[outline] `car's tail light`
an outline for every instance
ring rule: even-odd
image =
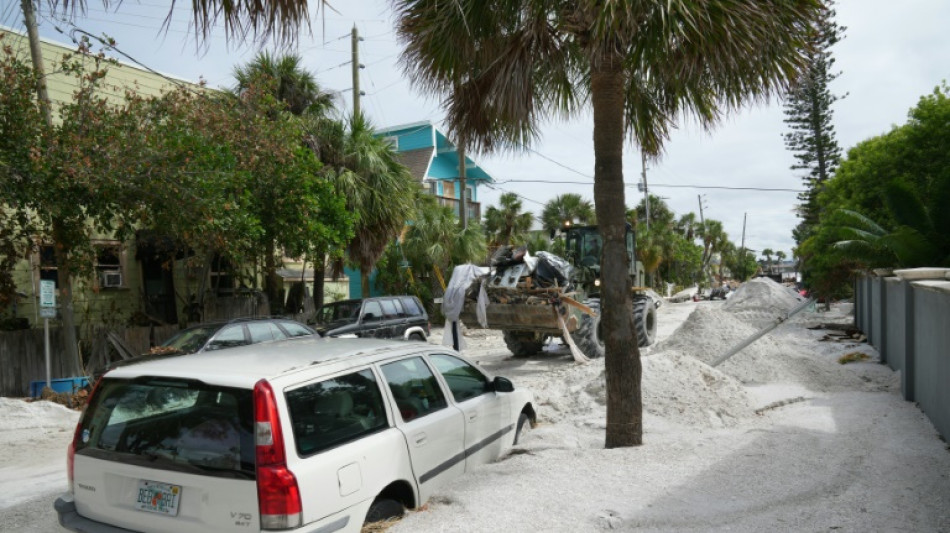
[[[76,448],[80,443],[82,432],[83,419],[85,415],[85,410],[84,410],[77,423],[73,438],[67,449],[67,468],[68,490],[72,494],[74,486],[74,469]],[[102,380],[101,376],[94,385],[92,390],[85,400],[87,406],[91,402],[93,397],[99,389]]]
[[[275,395],[270,385],[262,379],[255,385],[253,393],[254,403],[257,485],[262,529],[288,529],[298,527],[302,524],[302,508],[298,485],[295,477],[286,466],[286,457]]]

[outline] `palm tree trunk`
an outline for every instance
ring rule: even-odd
[[[594,115],[595,182],[594,187],[595,209],[600,231],[604,241],[601,296],[602,324],[604,333],[607,394],[607,425],[605,446],[609,448],[642,445],[642,419],[641,366],[639,350],[634,332],[631,296],[631,282],[628,276],[628,260],[625,249],[625,205],[622,160],[624,136],[624,92],[625,78],[619,56],[605,52],[593,66],[591,76],[591,97]]]
[[[368,298],[371,296],[370,291],[370,278],[371,268],[362,267],[360,268],[361,290],[361,298]]]

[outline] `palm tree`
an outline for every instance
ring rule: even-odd
[[[491,237],[491,244],[496,245],[507,245],[513,242],[522,242],[526,232],[530,230],[534,217],[532,213],[521,213],[522,203],[515,193],[503,193],[499,199],[500,209],[493,206],[488,207],[485,213],[485,230]]]
[[[542,211],[541,218],[542,226],[553,237],[556,231],[567,226],[577,224],[593,224],[595,219],[594,208],[590,201],[584,199],[578,194],[569,193],[557,196],[546,203]]]
[[[840,226],[840,232],[848,238],[834,243],[835,247],[871,267],[901,267],[950,266],[950,237],[946,230],[950,217],[946,206],[950,204],[950,180],[936,181],[926,200],[908,184],[898,181],[892,182],[885,186],[883,196],[886,210],[896,222],[894,229],[888,229],[859,212],[843,209],[838,210],[830,222]]]
[[[781,250],[779,250],[775,252],[775,253],[777,261],[779,267],[781,267],[782,263],[787,256],[785,252]]]
[[[322,90],[313,75],[302,67],[302,59],[299,55],[291,54],[275,56],[264,50],[245,66],[236,66],[233,74],[238,83],[233,92],[239,94],[258,84],[265,86],[270,94],[287,105],[291,113],[299,116],[306,112],[321,116],[327,115],[334,108],[334,98],[332,94]]]
[[[578,0],[457,0],[449,3],[423,0],[394,0],[399,34],[406,43],[403,60],[415,82],[426,91],[446,98],[449,130],[463,134],[471,146],[482,149],[525,145],[538,137],[541,121],[550,114],[574,115],[589,101],[593,107],[595,167],[594,192],[596,215],[604,239],[602,304],[606,351],[608,401],[606,446],[640,445],[642,438],[641,366],[635,338],[624,243],[625,219],[622,155],[625,137],[635,141],[643,151],[656,157],[676,120],[683,114],[693,114],[703,126],[710,127],[727,111],[738,107],[748,100],[781,93],[804,64],[805,31],[823,3],[819,0],[672,0],[665,2]]]
[[[388,142],[376,136],[370,122],[360,113],[351,118],[343,145],[339,147],[341,159],[335,173],[336,183],[346,198],[349,209],[358,215],[354,237],[347,249],[349,260],[359,267],[361,274],[361,291],[364,298],[370,296],[369,275],[388,244],[400,234],[413,209],[413,202],[418,186],[408,169],[400,163],[396,153]]]
[[[484,258],[487,250],[484,233],[480,225],[474,224],[462,228],[452,208],[438,205],[431,196],[423,195],[420,199],[420,204],[415,211],[413,223],[408,229],[403,240],[402,246],[407,258],[414,266],[415,272],[432,271],[436,270],[447,275],[454,265],[479,261]],[[430,288],[436,290],[434,286]]]
[[[771,273],[772,265],[772,256],[774,252],[771,248],[763,249],[761,253],[765,260],[765,266],[767,271]]]

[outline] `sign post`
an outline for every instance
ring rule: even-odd
[[[51,361],[49,331],[49,318],[54,318],[56,315],[55,304],[55,282],[51,280],[40,280],[40,314],[44,319],[44,343],[46,378],[46,387],[51,389]]]

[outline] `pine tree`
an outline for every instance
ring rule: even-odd
[[[793,232],[793,236],[799,244],[807,238],[818,221],[817,196],[823,185],[833,174],[841,154],[832,122],[832,104],[843,97],[832,94],[828,86],[841,73],[832,71],[835,61],[829,49],[844,36],[845,29],[834,22],[835,12],[830,2],[823,10],[821,16],[812,29],[808,53],[810,66],[803,71],[798,81],[787,94],[784,122],[789,126],[790,132],[783,134],[786,148],[793,152],[797,162],[790,169],[808,171],[803,180],[806,190],[798,196],[800,201],[799,216],[802,220]]]

